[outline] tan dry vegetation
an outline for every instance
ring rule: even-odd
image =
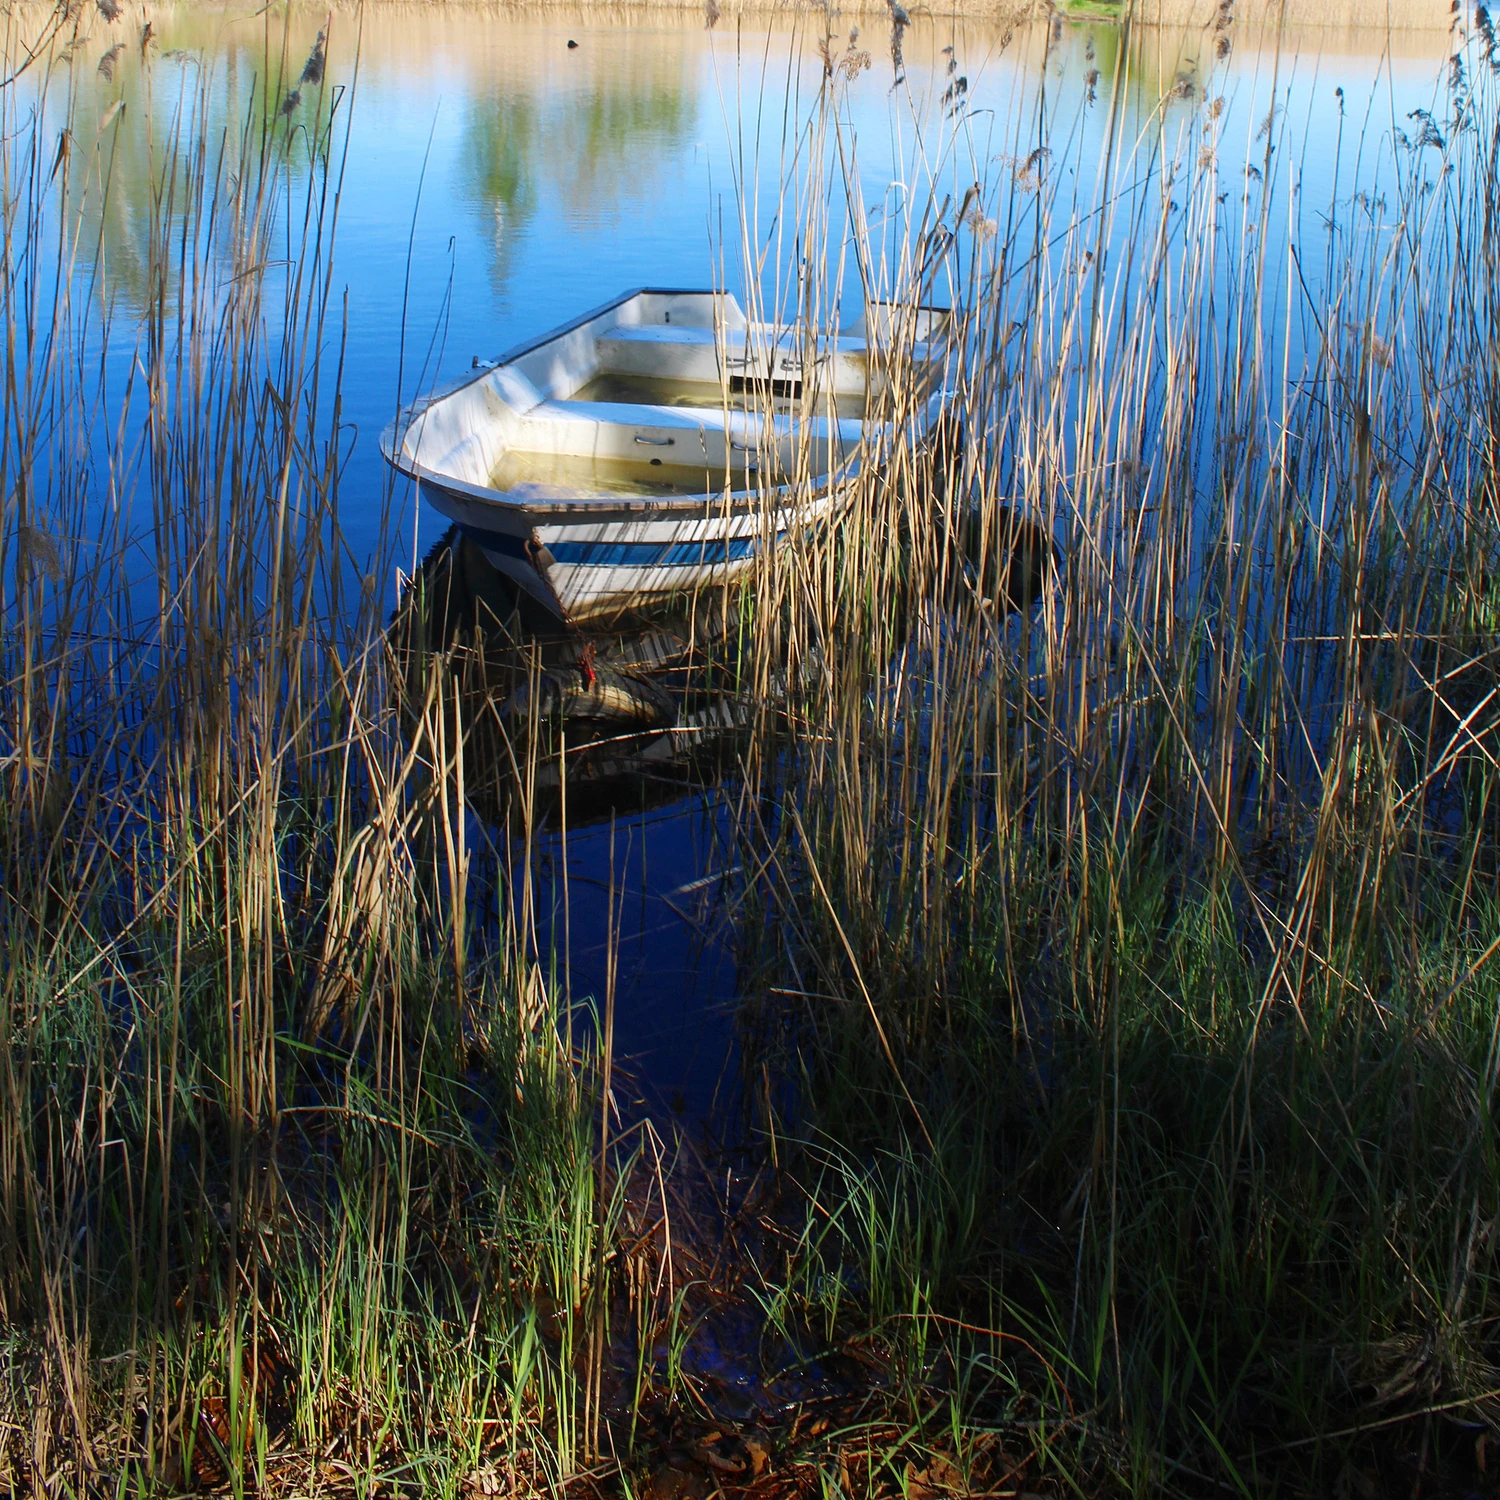
[[[717,28],[704,26],[702,4],[615,0],[595,5],[527,0],[374,0],[363,7],[335,0],[336,53],[349,62],[357,42],[361,75],[374,83],[400,74],[468,80],[473,98],[486,101],[472,123],[481,149],[476,171],[519,166],[519,157],[540,157],[565,185],[565,198],[592,201],[612,191],[620,169],[609,148],[628,145],[631,121],[647,112],[660,129],[678,117],[683,130],[691,128],[693,94],[703,67],[732,67],[735,54],[766,52],[778,74],[787,55],[800,49],[809,59],[822,16],[808,3],[722,0]],[[1327,0],[1285,0],[1284,6],[1258,0],[1236,7],[1235,48],[1242,65],[1255,55],[1330,59],[1372,56],[1440,63],[1449,19],[1448,0]],[[916,8],[904,39],[905,62],[918,73],[938,76],[944,46],[953,43],[971,75],[1001,62],[1021,72],[1036,69],[1049,44],[1046,26],[1025,23],[1038,9],[1027,0],[948,0],[940,6]],[[94,16],[85,45],[100,58],[117,39],[151,24],[157,56],[198,53],[207,56],[265,45],[266,17],[244,3],[200,5],[137,0],[112,27]],[[1135,29],[1132,71],[1163,93],[1196,68],[1218,7],[1214,0],[1137,0],[1137,13],[1148,23]],[[329,16],[330,6],[297,1],[275,22],[276,48],[291,75]],[[14,56],[45,32],[52,7],[24,2],[8,11],[3,51]],[[885,13],[884,0],[853,0],[838,7],[851,15],[870,14],[869,43],[879,50],[874,12]],[[608,34],[609,46],[566,50],[566,40],[587,30]],[[497,201],[497,226],[525,212],[525,204]],[[91,74],[84,81],[105,106],[115,93]],[[140,62],[129,47],[117,67],[121,84]],[[223,114],[237,117],[244,102],[225,96]],[[143,146],[142,132],[130,129],[124,138]],[[589,109],[576,107],[580,89],[590,97]]]
[[[1235,9],[1238,18],[1253,25],[1278,22],[1297,27],[1336,30],[1379,28],[1394,31],[1447,31],[1452,14],[1447,0],[1240,0]],[[435,11],[543,12],[596,18],[616,13],[659,10],[665,13],[702,12],[702,0],[639,0],[606,0],[600,4],[555,3],[551,0],[432,0],[414,4],[407,0],[377,0],[370,8],[388,12],[406,10],[428,15]],[[1044,18],[1051,8],[1044,0],[939,0],[938,4],[907,7],[915,16],[957,16],[1017,23]],[[1210,26],[1218,7],[1217,0],[1136,0],[1135,20],[1146,25]],[[722,14],[786,15],[825,10],[816,0],[722,0],[718,7]],[[844,0],[835,7],[840,14],[877,14],[889,11],[883,0]],[[1091,17],[1109,8],[1109,0],[1065,0],[1055,8]],[[342,0],[335,8],[357,8],[358,0]]]
[[[301,11],[315,32],[319,17],[364,9],[367,27],[401,26],[404,17],[427,28],[440,16],[446,25],[516,15],[598,23],[625,18],[674,24],[704,15],[704,0],[606,0],[591,4],[570,0],[300,0],[273,9],[290,11],[294,31]],[[1253,31],[1280,27],[1290,50],[1344,35],[1390,33],[1394,38],[1447,32],[1453,19],[1450,0],[1237,0],[1234,18]],[[919,33],[923,21],[959,18],[1012,27],[1044,19],[1054,8],[1045,0],[939,0],[936,4],[908,6]],[[211,30],[229,20],[263,12],[233,0],[215,0],[208,4],[142,2],[121,9],[138,21],[192,22]],[[1220,0],[1135,0],[1134,19],[1137,24],[1198,30],[1212,26]],[[718,0],[720,15],[789,19],[826,10],[817,0]],[[1108,21],[1111,9],[1125,16],[1130,0],[1063,0],[1055,9],[1075,19]],[[887,0],[841,0],[833,9],[842,16],[888,15]],[[9,8],[10,15],[46,14],[52,7],[26,0]]]
[[[1453,19],[1450,0],[1241,0],[1233,7],[1237,21],[1255,30],[1284,25],[1294,33],[1302,31],[1397,33],[1447,32]],[[1219,9],[1218,0],[1136,0],[1136,20],[1145,24],[1202,28],[1211,26]],[[1063,8],[1086,9],[1084,5]]]

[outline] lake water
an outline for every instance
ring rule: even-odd
[[[806,184],[801,133],[823,75],[824,12],[721,18],[711,31],[701,11],[519,12],[478,6],[373,4],[359,12],[151,6],[151,43],[139,45],[144,12],[96,19],[70,61],[57,64],[84,118],[124,98],[103,237],[99,288],[116,312],[111,360],[128,363],[144,298],[143,197],[151,188],[149,142],[160,143],[205,70],[222,128],[235,129],[259,88],[284,100],[324,24],[329,24],[327,90],[343,89],[337,147],[343,158],[335,264],[348,296],[343,418],[355,427],[341,504],[353,553],[374,548],[387,480],[374,440],[402,401],[635,285],[744,287],[748,244],[767,300],[785,305],[803,247],[792,202]],[[1242,18],[1221,32],[1206,0],[1188,24],[1133,29],[1091,20],[1015,28],[981,20],[916,15],[895,58],[887,13],[837,17],[833,56],[852,59],[841,108],[849,178],[866,206],[877,245],[893,251],[932,194],[959,202],[976,179],[987,184],[986,208],[1027,170],[1045,120],[1062,203],[1094,194],[1112,79],[1121,79],[1124,135],[1144,183],[1210,99],[1224,99],[1219,135],[1226,193],[1243,200],[1262,122],[1275,111],[1301,195],[1312,204],[1378,188],[1414,132],[1412,111],[1439,109],[1451,43],[1447,0],[1399,0],[1399,30],[1374,13],[1319,28],[1308,17],[1340,18],[1337,0],[1277,29]],[[714,881],[726,818],[712,791],[616,823],[615,858],[623,890],[618,1043],[665,1096],[701,1113],[713,1098],[729,1043],[735,967]],[[544,846],[543,935],[571,960],[574,997],[602,992],[609,827],[596,823],[569,844],[568,932],[563,932],[560,848]],[[444,529],[438,517],[398,493],[394,515],[408,569]],[[844,319],[859,313],[858,285],[844,272]],[[311,89],[289,106],[293,121],[319,106]],[[29,23],[25,9],[11,14],[10,54]],[[1361,146],[1334,153],[1341,128]]]

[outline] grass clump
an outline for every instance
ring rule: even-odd
[[[1083,130],[1029,121],[1015,171],[949,193],[973,162],[964,110],[923,152],[941,188],[902,255],[892,256],[862,219],[838,81],[830,74],[807,147],[851,206],[844,240],[866,286],[899,283],[909,301],[955,299],[948,433],[933,447],[905,443],[899,382],[889,461],[863,476],[836,528],[761,580],[765,681],[786,652],[801,660],[807,690],[763,725],[753,843],[771,842],[745,952],[769,991],[748,1034],[756,1062],[781,1073],[755,1112],[807,1190],[801,1230],[765,1270],[767,1302],[783,1324],[884,1353],[897,1414],[955,1460],[987,1433],[1020,1472],[1068,1485],[1138,1490],[1469,1483],[1496,1418],[1495,1076],[1495,651],[1486,620],[1495,568],[1492,291],[1497,76],[1485,20],[1456,28],[1443,109],[1382,144],[1388,196],[1378,201],[1348,172],[1375,144],[1337,141],[1326,233],[1306,236],[1276,185],[1290,148],[1273,111],[1238,162],[1213,74],[1128,126],[1123,68],[1080,107],[1105,116],[1097,198],[1071,198]],[[985,583],[1019,516],[1057,541],[1062,559],[1029,612]],[[882,1484],[893,1493],[911,1478],[893,1456]]]
[[[108,8],[57,7],[8,20],[19,71],[0,88],[0,295],[7,332],[0,466],[4,630],[0,637],[0,973],[0,1485],[35,1493],[417,1489],[455,1494],[466,1484],[548,1489],[589,1465],[600,1444],[600,1326],[624,1204],[622,1179],[598,1163],[599,1071],[591,1048],[571,1046],[494,850],[476,838],[461,795],[465,714],[438,660],[398,661],[382,628],[383,543],[368,579],[350,577],[338,484],[350,437],[339,395],[343,340],[332,267],[349,91],[331,82],[324,51],[353,43],[331,23],[308,59],[288,60],[268,20],[262,82],[242,118],[225,121],[210,66],[182,91],[167,129],[145,133],[126,276],[143,309],[138,331],[117,314],[105,242],[120,104],[92,118],[89,50],[110,40]],[[129,77],[149,98],[151,55],[144,39]]]

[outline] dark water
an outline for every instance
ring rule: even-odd
[[[636,1090],[649,1106],[693,1121],[707,1116],[736,1092],[732,1064],[736,972],[729,904],[734,893],[730,844],[733,811],[726,791],[709,787],[637,812],[646,788],[622,782],[612,793],[617,806],[612,819],[595,808],[593,822],[544,836],[537,844],[537,926],[545,964],[555,961],[559,984],[582,1012],[579,1024],[591,1026],[603,1015],[607,994],[611,931],[615,932],[615,1048],[626,1068],[625,1089]]]

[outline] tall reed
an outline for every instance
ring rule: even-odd
[[[800,1123],[811,1212],[800,1263],[767,1273],[808,1318],[838,1284],[895,1350],[965,1393],[970,1420],[1004,1429],[1020,1389],[1047,1393],[1045,1454],[1079,1476],[1100,1464],[1131,1489],[1212,1481],[1253,1489],[1262,1464],[1342,1462],[1374,1433],[1432,1412],[1447,1433],[1494,1424],[1496,953],[1495,465],[1497,53],[1484,11],[1456,20],[1443,111],[1379,142],[1340,133],[1334,202],[1308,203],[1280,112],[1231,139],[1220,70],[1178,86],[1141,125],[1130,102],[1130,31],[1082,107],[1107,123],[1095,196],[1067,199],[1062,183],[1087,179],[1079,132],[1037,112],[999,171],[966,186],[971,130],[960,103],[916,162],[934,188],[893,253],[860,201],[844,92],[857,42],[829,34],[822,90],[803,136],[807,246],[842,246],[867,293],[915,304],[956,293],[945,431],[913,443],[914,382],[894,379],[885,405],[895,436],[850,492],[837,524],[769,556],[757,586],[761,690],[788,684],[788,702],[765,715],[754,761],[762,792],[744,836],[757,848],[747,957],[767,978],[759,1035],[786,1079],[776,1141]],[[1063,557],[1035,609],[1011,612],[998,580],[1040,526]],[[801,313],[831,327],[840,256],[823,250],[791,292]],[[917,322],[898,319],[888,369],[909,362]],[[1208,41],[1228,55],[1237,33],[1225,6]],[[1387,196],[1358,172],[1380,144]]]
[[[358,17],[336,17],[305,60],[266,19],[260,84],[242,115],[225,117],[209,63],[166,111],[152,112],[154,53],[101,5],[9,13],[6,56],[25,65],[0,88],[0,303],[7,332],[0,437],[0,724],[6,797],[0,833],[4,991],[0,1029],[0,1475],[19,1489],[372,1485],[398,1473],[449,1490],[479,1472],[545,1487],[588,1457],[573,1355],[585,1347],[622,1212],[621,1183],[597,1164],[590,1053],[569,1046],[529,935],[510,920],[509,869],[475,837],[461,781],[467,712],[439,658],[396,661],[383,629],[386,545],[353,573],[341,521],[343,319],[333,259],[348,117],[357,76]],[[134,258],[103,227],[125,190],[132,191]],[[139,109],[150,123],[126,139],[122,121]]]

